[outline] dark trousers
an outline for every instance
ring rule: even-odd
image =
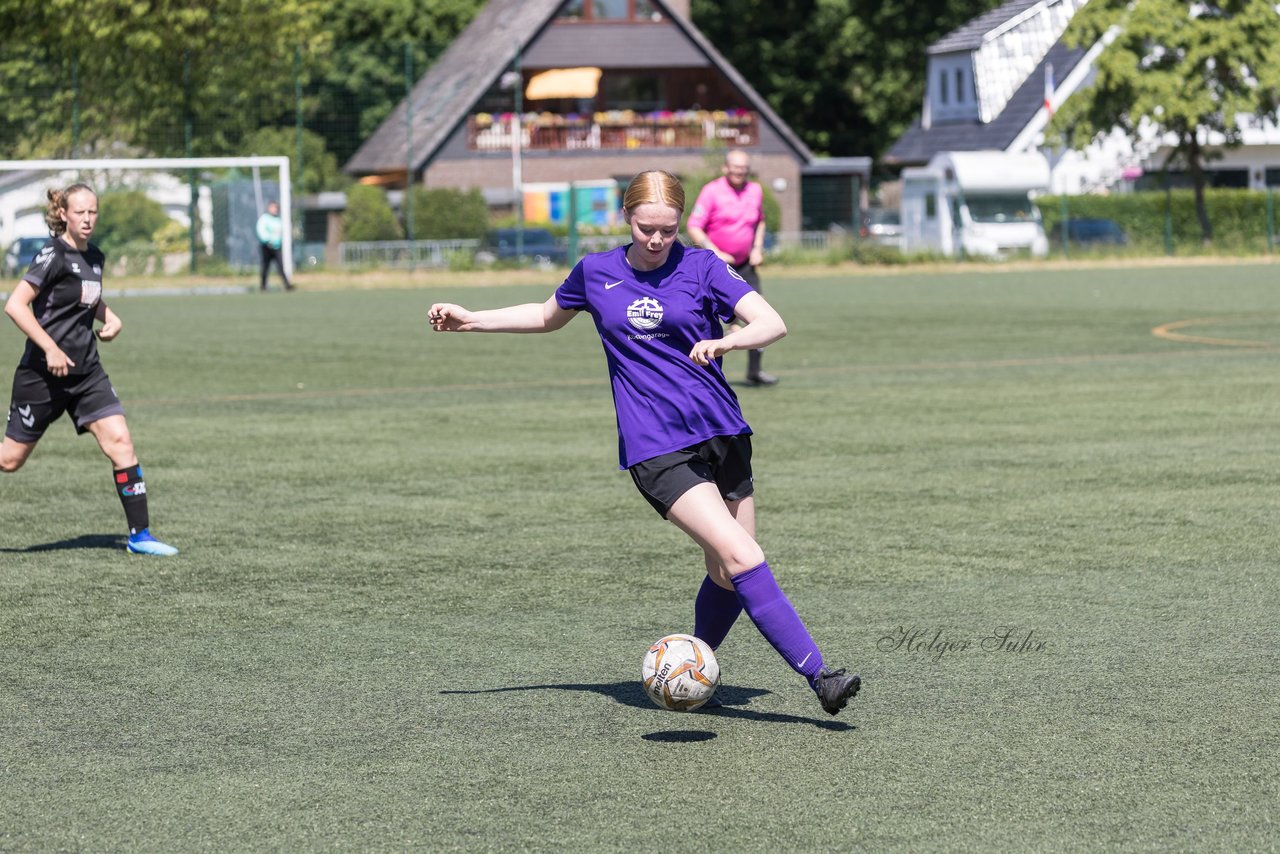
[[[734,270],[758,293],[762,293],[762,290],[757,268],[747,263],[739,265],[734,265]],[[761,371],[763,349],[753,349],[748,351],[748,362],[747,373],[748,379],[757,376]]]
[[[279,270],[286,289],[292,288],[285,271],[280,250],[263,243],[261,245],[260,290],[266,290],[270,266],[273,262]]]

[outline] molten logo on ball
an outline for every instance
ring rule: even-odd
[[[657,640],[648,650],[642,663],[642,683],[648,697],[658,706],[673,711],[689,711],[699,708],[711,698],[718,686],[720,675],[719,665],[711,648],[702,640],[687,634],[672,634]]]

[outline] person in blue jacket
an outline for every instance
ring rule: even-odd
[[[284,226],[280,216],[279,204],[273,200],[267,204],[266,210],[259,218],[256,225],[256,232],[261,251],[260,291],[268,290],[268,276],[270,267],[273,262],[278,268],[286,290],[293,290],[294,286],[289,280],[284,266],[281,250]]]

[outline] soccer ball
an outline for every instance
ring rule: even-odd
[[[702,640],[687,634],[673,634],[664,637],[652,644],[645,655],[642,664],[642,683],[647,696],[658,706],[671,711],[689,711],[699,708],[711,698],[719,684],[720,668],[712,649]]]

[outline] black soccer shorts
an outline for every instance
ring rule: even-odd
[[[99,363],[87,373],[56,377],[44,371],[21,366],[15,372],[7,426],[5,435],[17,441],[30,444],[39,440],[50,425],[65,413],[71,414],[78,435],[87,432],[89,424],[111,415],[124,414],[124,410],[106,372]]]
[[[739,501],[753,494],[750,434],[736,436],[716,437],[682,450],[654,457],[631,466],[629,471],[639,491],[655,510],[665,519],[674,503],[688,490],[701,483],[708,482],[716,484],[725,501]]]

